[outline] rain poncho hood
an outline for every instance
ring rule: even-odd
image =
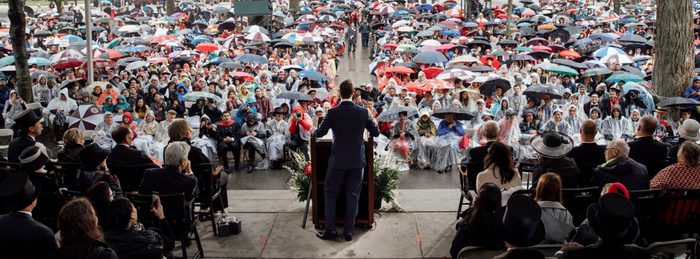
[[[113,111],[114,107],[115,107],[114,102],[114,101],[111,96],[106,96],[105,100],[105,104],[102,106],[102,110],[103,112],[110,111],[110,112]],[[109,99],[111,102],[111,104],[107,104],[108,102]]]
[[[188,92],[187,87],[183,84],[185,83],[180,83],[179,85],[178,83],[177,92],[178,100],[182,101],[186,101],[185,100],[184,96],[189,93]],[[184,92],[180,92],[180,89],[184,89]]]
[[[123,95],[118,95],[117,99],[117,103],[116,103],[114,108],[117,110],[121,110],[125,111],[130,108],[131,108],[131,106],[127,101],[126,97]],[[122,101],[122,103],[119,103],[120,98]]]

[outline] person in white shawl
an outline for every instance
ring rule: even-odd
[[[15,125],[15,120],[16,116],[23,112],[26,108],[26,104],[18,94],[15,90],[11,90],[10,97],[5,103],[3,111],[3,116],[5,119],[5,128],[10,129]]]
[[[568,136],[573,136],[574,132],[571,126],[567,122],[562,119],[563,112],[560,108],[556,108],[553,113],[552,119],[546,122],[539,130],[539,134],[543,134],[549,132],[559,132],[564,134]]]
[[[618,105],[614,105],[612,111],[612,115],[607,117],[603,122],[601,126],[601,132],[607,141],[611,141],[614,139],[622,139],[626,141],[629,137],[628,132],[629,134],[629,123],[627,119],[622,115],[622,108]]]
[[[93,143],[95,143],[104,149],[109,150],[116,144],[112,139],[111,135],[113,131],[119,125],[113,121],[113,114],[110,112],[105,112],[104,115],[103,121],[98,124],[94,130],[91,136]]]
[[[177,114],[174,110],[169,110],[166,114],[167,119],[160,122],[156,128],[156,132],[155,139],[158,143],[159,142],[166,144],[169,142],[170,138],[168,134],[168,127],[172,121],[176,118]]]
[[[156,141],[155,138],[156,131],[158,124],[155,120],[154,112],[150,110],[146,113],[146,118],[137,126],[136,133],[139,135],[133,140],[132,145],[137,149],[143,151],[149,156],[157,159],[163,162],[163,153],[165,146],[165,144]]]
[[[67,117],[71,114],[71,112],[78,108],[76,101],[69,97],[68,88],[65,88],[60,91],[59,98],[55,98],[49,102],[46,110],[50,111],[49,119],[53,126],[54,136],[58,136],[61,132],[62,129],[67,131],[68,125],[68,121]]]
[[[192,145],[197,147],[212,161],[217,157],[218,151],[217,153],[216,130],[216,125],[212,123],[210,119],[207,115],[203,115],[199,121],[199,125],[197,133],[191,141]]]
[[[40,75],[38,79],[38,82],[32,87],[33,99],[35,100],[39,100],[40,96],[43,91],[48,90],[48,80],[44,75]]]
[[[264,140],[267,136],[267,132],[263,123],[258,121],[257,114],[253,113],[249,113],[247,116],[246,122],[242,124],[241,131],[241,136],[245,136],[241,138],[241,143],[243,146],[243,150],[247,150],[249,157],[249,163],[248,173],[252,173],[255,167],[255,154],[258,153],[263,159],[267,156],[264,151]]]
[[[574,134],[579,131],[584,120],[584,117],[579,116],[579,107],[576,105],[570,104],[572,105],[568,105],[568,114],[564,117],[564,121],[565,121],[571,126],[574,133]]]
[[[508,99],[511,107],[518,115],[522,115],[522,113],[527,105],[527,101],[526,97],[522,94],[521,90],[521,86],[520,84],[516,84],[513,88],[513,93]]]
[[[269,160],[272,161],[272,169],[281,169],[281,160],[284,156],[284,145],[289,142],[289,128],[288,124],[284,119],[284,110],[281,106],[274,109],[274,119],[269,121],[266,123],[267,133],[270,136],[267,140],[266,144],[269,156]]]
[[[641,118],[642,116],[639,110],[635,109],[631,112],[630,118],[628,120],[629,125],[628,128],[628,136],[632,136],[636,135],[638,126]]]

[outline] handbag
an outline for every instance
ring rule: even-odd
[[[459,146],[461,148],[465,148],[463,149],[469,148],[470,143],[470,139],[469,135],[464,135],[460,141]]]

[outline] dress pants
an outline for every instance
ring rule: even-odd
[[[227,152],[230,151],[233,153],[236,168],[237,166],[238,168],[240,161],[240,148],[237,142],[235,141],[231,141],[233,142],[221,142],[217,144],[217,148],[218,154],[222,160],[222,161],[228,168]]]
[[[358,206],[359,198],[362,187],[363,172],[365,168],[336,170],[329,169],[327,170],[324,190],[325,206],[325,231],[336,231],[335,217],[336,215],[336,207],[337,199],[339,195],[343,184],[343,180],[345,181],[346,209],[346,214],[344,218],[344,233],[352,233],[355,224],[355,220],[358,212]]]
[[[362,33],[362,46],[363,48],[367,48],[368,47],[369,39],[369,33]]]

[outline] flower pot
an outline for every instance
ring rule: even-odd
[[[381,208],[382,204],[382,198],[378,196],[375,196],[374,199],[374,208],[375,210],[379,210]]]

